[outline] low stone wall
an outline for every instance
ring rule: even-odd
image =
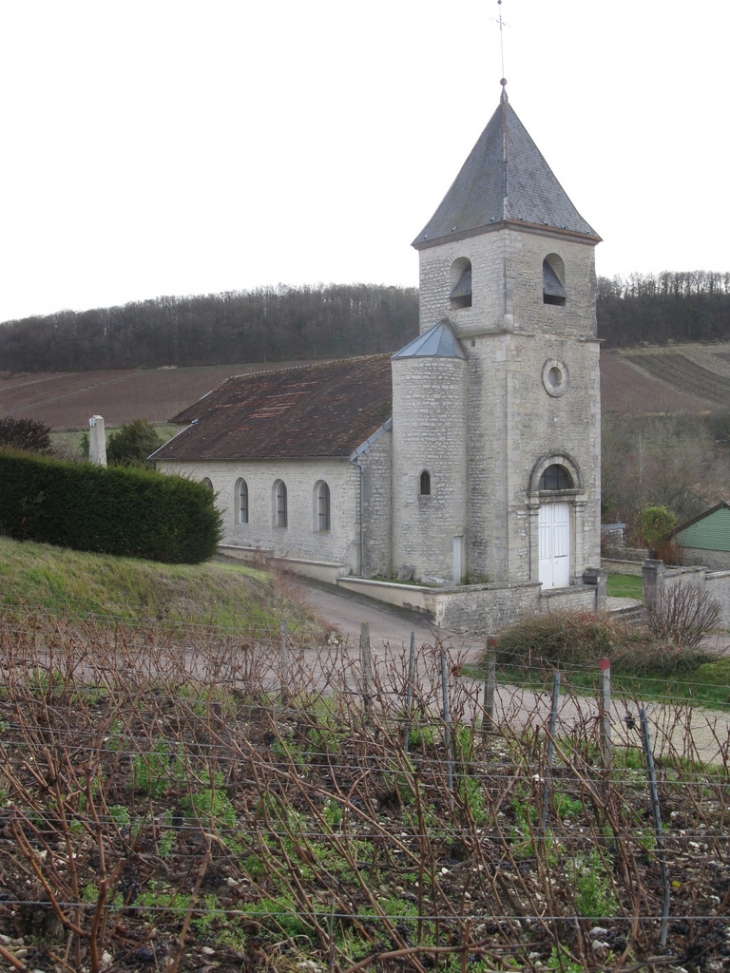
[[[431,601],[431,612],[437,625],[451,631],[481,635],[499,632],[526,614],[539,611],[541,586],[538,581],[519,585],[498,585],[470,586],[446,591],[434,592]],[[592,592],[595,599],[595,588]]]
[[[683,565],[693,566],[702,565],[713,571],[721,571],[730,570],[730,552],[720,551],[715,551],[685,547],[680,549],[681,553],[681,558]]]
[[[642,576],[643,570],[643,562],[602,557],[601,562],[601,566],[604,571],[608,573],[612,573],[637,576]]]
[[[241,546],[227,545],[219,545],[219,554],[254,565],[263,560],[267,566],[274,566],[287,571],[327,583],[334,584],[350,570],[348,566],[344,564],[280,557],[274,557],[272,553],[255,548],[246,548]]]
[[[355,576],[347,576],[337,579],[338,587],[399,607],[431,614],[429,606],[428,597],[432,589],[417,585],[406,584],[360,578]]]
[[[709,571],[702,567],[676,567],[666,568],[660,561],[646,561],[645,588],[647,600],[659,596],[673,586],[681,584],[690,584],[708,592],[720,605],[720,612],[716,624],[717,628],[730,628],[730,571]]]
[[[519,585],[494,584],[437,588],[362,579],[350,576],[338,579],[338,586],[394,605],[422,612],[430,616],[439,627],[463,634],[483,635],[499,632],[526,614],[549,610],[568,610],[591,611],[596,609],[597,585],[585,584],[543,591],[539,582],[530,582]]]
[[[640,566],[642,562],[650,557],[650,553],[648,549],[637,549],[625,547],[617,547],[609,545],[603,546],[602,553],[602,560],[615,560],[627,562],[638,562]]]
[[[730,571],[724,571],[710,573],[705,575],[705,583],[712,596],[720,603],[720,614],[716,623],[718,628],[730,628]]]

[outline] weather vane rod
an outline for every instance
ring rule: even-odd
[[[491,18],[499,25],[500,39],[500,47],[501,59],[502,77],[500,82],[503,87],[503,90],[507,82],[505,77],[504,54],[503,27],[510,26],[503,21],[501,8],[502,0],[497,0],[499,8],[499,18]]]

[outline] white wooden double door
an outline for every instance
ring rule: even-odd
[[[570,512],[568,503],[549,503],[540,505],[539,512],[539,579],[544,588],[568,586],[570,582]]]

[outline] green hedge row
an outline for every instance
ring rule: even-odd
[[[80,550],[143,558],[172,563],[197,563],[211,557],[216,551],[221,532],[220,513],[215,509],[213,492],[201,483],[149,470],[121,467],[104,468],[84,463],[72,463],[0,449],[0,532],[19,540],[32,540]]]

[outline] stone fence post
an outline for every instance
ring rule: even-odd
[[[595,568],[587,568],[582,575],[583,584],[596,586],[596,598],[595,611],[605,611],[607,606],[607,575],[605,571]]]
[[[102,416],[98,415],[94,415],[89,420],[89,462],[106,467],[107,463],[106,450],[105,424]]]
[[[644,603],[647,607],[656,606],[660,603],[664,593],[665,577],[665,565],[663,561],[658,559],[648,559],[643,562],[642,568],[644,599]]]

